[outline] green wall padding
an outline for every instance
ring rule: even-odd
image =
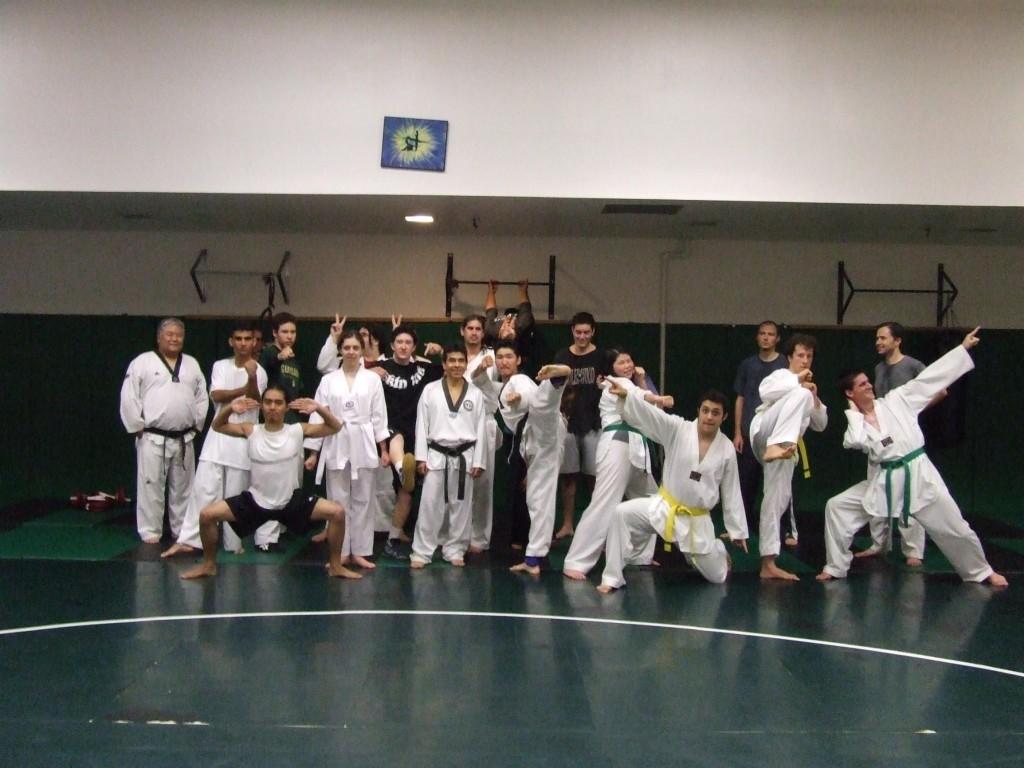
[[[124,486],[134,493],[133,442],[125,435],[118,414],[118,393],[129,361],[154,345],[157,318],[0,314],[0,332],[8,341],[7,363],[0,367],[0,389],[12,411],[4,460],[0,465],[0,508],[25,500],[67,496],[77,491],[109,490]],[[1024,447],[1015,435],[1020,410],[1015,363],[1024,357],[1024,331],[982,331],[982,343],[974,352],[977,368],[965,381],[965,438],[960,444],[929,448],[964,511],[1020,525],[1024,480],[1018,468],[1024,459]],[[875,362],[872,330],[833,328],[812,331],[820,342],[815,364],[816,379],[831,415],[827,432],[808,436],[813,479],[795,484],[799,509],[821,511],[827,498],[863,477],[865,459],[841,448],[845,405],[833,384],[843,368],[863,366],[870,370]],[[676,397],[676,412],[692,418],[700,392],[714,386],[733,398],[732,383],[738,361],[755,351],[755,326],[675,325],[667,328],[666,392]],[[624,346],[658,380],[658,326],[651,324],[613,323],[598,325],[596,344]],[[186,352],[196,357],[208,377],[213,361],[229,354],[226,341],[233,323],[218,319],[187,320]],[[315,359],[328,330],[328,321],[300,321],[298,354],[310,376],[310,394],[316,385]],[[959,334],[911,333],[903,343],[907,352],[928,362],[959,339]],[[532,370],[572,340],[565,323],[540,325]],[[449,342],[458,339],[458,322],[417,324],[421,341]],[[956,411],[947,403],[935,418],[950,421]],[[732,435],[732,423],[726,421],[725,432]]]

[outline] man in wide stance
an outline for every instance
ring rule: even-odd
[[[203,547],[203,563],[181,574],[184,580],[217,575],[216,559],[219,522],[227,522],[242,539],[268,520],[277,520],[301,536],[316,521],[330,521],[327,533],[329,548],[329,576],[357,579],[362,576],[342,566],[340,553],[344,534],[345,513],[341,505],[315,496],[306,496],[300,487],[295,467],[302,454],[304,437],[326,437],[339,431],[342,425],[329,409],[308,398],[295,399],[289,403],[282,385],[270,384],[264,391],[262,401],[264,424],[228,423],[230,413],[242,414],[261,405],[254,400],[240,397],[219,411],[211,428],[223,434],[248,440],[248,451],[251,464],[249,489],[241,494],[209,505],[200,513],[200,534]],[[298,423],[285,424],[285,414],[289,409],[307,415],[317,412],[324,420],[322,424]]]
[[[844,376],[841,386],[849,404],[847,412],[848,427],[844,437],[844,447],[863,451],[868,457],[868,479],[830,500],[826,506],[826,565],[817,578],[822,581],[846,577],[852,557],[849,548],[854,533],[874,516],[899,517],[902,526],[906,526],[911,516],[918,520],[964,581],[986,582],[997,587],[1005,587],[1008,581],[988,564],[977,536],[966,522],[937,470],[924,451],[924,439],[917,417],[936,395],[974,367],[969,351],[980,342],[976,328],[966,335],[962,343],[926,368],[915,379],[876,400],[871,382],[863,371]]]
[[[617,379],[608,379],[612,382],[609,392],[620,398],[624,420],[664,447],[666,452],[662,485],[657,495],[630,500],[618,505],[609,530],[605,553],[606,564],[598,590],[604,594],[624,586],[623,565],[636,552],[646,545],[652,533],[660,534],[668,545],[675,543],[686,556],[687,561],[710,582],[723,583],[728,575],[730,563],[724,543],[716,537],[709,512],[722,498],[724,522],[731,541],[746,551],[748,533],[739,482],[735,447],[720,429],[727,412],[725,394],[712,390],[701,395],[697,420],[691,421],[664,412],[644,401],[644,393],[636,387],[628,391]]]

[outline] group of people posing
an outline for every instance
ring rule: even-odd
[[[816,341],[796,333],[778,349],[778,326],[768,321],[757,328],[758,353],[741,364],[735,383],[733,440],[721,431],[730,406],[725,394],[711,389],[700,395],[693,421],[667,412],[674,407],[625,349],[597,349],[594,316],[581,311],[570,322],[573,341],[532,377],[520,372],[535,330],[525,282],[516,308],[499,317],[492,283],[484,314],[464,317],[456,345],[425,344],[420,357],[416,329],[394,317],[390,335],[369,326],[347,330],[345,318],[336,316],[317,362],[322,377],[312,398],[305,397],[304,371],[295,356],[296,320],[285,312],[272,318],[273,342],[259,350],[256,323],[238,321],[228,341],[233,355],[214,364],[209,390],[197,361],[183,352],[184,322],[170,317],[159,324],[156,350],[139,355],[130,365],[121,391],[121,417],[137,449],[137,528],[142,541],[159,543],[166,515],[174,542],[163,556],[202,551],[201,563],[183,572],[183,579],[216,575],[218,542],[235,552],[251,534],[258,549],[273,549],[283,527],[327,541],[329,575],[353,579],[374,568],[374,500],[382,473],[395,489],[385,556],[407,560],[413,569],[424,568],[438,555],[456,568],[488,549],[522,553],[512,571],[538,575],[554,539],[572,537],[562,571],[570,579],[585,580],[604,554],[600,592],[624,587],[624,566],[654,564],[659,536],[710,582],[723,582],[732,564],[727,545],[748,550],[748,510],[754,510],[763,477],[763,495],[757,517],[762,579],[797,579],[775,563],[783,544],[796,541],[795,519],[784,533],[781,526],[792,506],[792,478],[806,429],[822,431],[828,420],[812,372]],[[826,509],[826,564],[818,580],[846,577],[854,534],[869,523],[875,554],[891,544],[897,524],[908,563],[919,565],[927,533],[965,580],[1004,586],[1007,581],[989,566],[979,543],[927,456],[917,416],[973,365],[969,352],[979,341],[976,328],[953,350],[927,368],[901,353],[902,328],[889,322],[876,330],[878,352],[883,356],[873,384],[864,371],[846,375],[839,386],[848,404],[844,446],[867,454],[867,479],[828,501]],[[506,503],[494,504],[494,477],[499,461],[507,465]],[[193,443],[205,424],[209,399],[216,411],[196,468]],[[590,502],[575,526],[575,493],[582,482],[592,485]],[[324,484],[325,498],[303,492],[305,470]],[[405,531],[418,484],[421,498],[410,543]],[[717,536],[709,512],[721,502],[725,532]]]

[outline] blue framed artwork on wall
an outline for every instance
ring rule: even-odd
[[[441,172],[445,170],[448,121],[413,118],[385,116],[384,120],[381,163],[381,167],[403,169],[436,171]]]

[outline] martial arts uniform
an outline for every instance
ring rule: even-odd
[[[792,503],[792,476],[797,456],[790,460],[782,459],[765,463],[762,457],[768,445],[797,444],[808,427],[816,431],[823,431],[827,425],[827,408],[820,400],[815,406],[815,398],[811,391],[803,386],[795,373],[785,369],[773,372],[762,381],[759,390],[762,402],[756,412],[750,428],[751,443],[755,455],[764,467],[764,490],[759,519],[759,549],[762,557],[778,555],[781,549],[779,526],[782,517]]]
[[[875,400],[875,414],[880,428],[870,425],[859,410],[847,410],[848,427],[844,436],[844,447],[862,451],[868,455],[868,475],[866,480],[829,501],[826,507],[826,547],[827,561],[824,572],[838,578],[846,577],[852,557],[849,548],[854,533],[873,516],[904,517],[904,512],[918,520],[964,581],[981,582],[993,574],[977,536],[966,522],[937,470],[924,452],[924,438],[917,417],[936,395],[974,367],[970,354],[961,344],[922,371],[916,379]]]
[[[120,393],[120,415],[127,432],[136,435],[137,469],[137,493],[136,497],[137,529],[141,539],[161,538],[166,491],[169,522],[172,536],[177,538],[185,517],[195,471],[193,439],[203,428],[208,408],[205,378],[196,359],[181,353],[174,371],[155,350],[136,357],[128,368]]]
[[[339,369],[323,377],[314,397],[317,402],[327,407],[342,424],[341,431],[325,438],[308,438],[304,443],[308,449],[320,451],[316,480],[319,484],[325,475],[327,498],[342,505],[346,513],[345,537],[342,546],[342,557],[354,556],[367,557],[373,554],[374,522],[370,512],[371,497],[375,494],[376,469],[381,465],[377,445],[388,438],[388,418],[381,379],[360,366],[350,387],[345,370]],[[323,423],[322,417],[315,413],[310,416],[310,423]]]
[[[236,438],[210,430],[204,441],[185,518],[177,539],[178,544],[198,549],[202,547],[198,520],[202,509],[219,500],[238,495],[248,487],[250,464],[246,445]],[[211,375],[210,392],[239,389],[248,383],[248,371],[236,366],[233,357],[215,361]],[[230,527],[225,526],[222,538],[224,550],[235,552],[241,550],[241,542]],[[231,413],[228,423],[258,423],[260,413],[255,409],[242,414]],[[271,522],[257,530],[254,538],[257,545],[266,543],[266,536],[277,529],[276,523]],[[257,389],[261,396],[267,385],[267,375],[264,368],[257,366]],[[214,419],[221,408],[230,408],[230,403],[214,402]]]
[[[701,460],[698,423],[668,414],[643,401],[643,390],[632,389],[620,405],[623,419],[666,448],[663,482],[658,494],[620,503],[616,508],[608,534],[602,584],[614,588],[624,586],[623,566],[649,544],[651,533],[658,533],[668,542],[674,542],[685,555],[688,562],[710,582],[722,583],[728,575],[729,563],[724,543],[716,537],[710,511],[721,499],[726,530],[733,540],[746,540],[748,533],[739,482],[735,447],[719,430]]]
[[[416,462],[426,462],[427,472],[423,482],[418,518],[414,534],[411,559],[428,564],[440,544],[444,560],[450,561],[463,559],[470,542],[473,488],[469,471],[474,468],[484,469],[485,464],[487,412],[482,391],[465,381],[458,401],[452,401],[446,378],[427,385],[423,390],[417,407],[415,453]],[[447,534],[442,542],[440,533],[447,517]]]
[[[895,388],[902,386],[912,380],[927,367],[920,361],[910,356],[903,356],[899,362],[892,364],[887,363],[883,360],[876,365],[873,387],[876,398],[882,398]],[[915,558],[923,560],[926,536],[923,527],[912,517],[907,527],[900,529],[902,554],[907,558]],[[891,528],[888,524],[888,517],[872,516],[869,523],[872,544],[868,551],[877,552],[882,551],[890,542]]]
[[[493,417],[498,405],[496,394],[492,389],[481,390],[484,397],[486,414],[485,425],[484,470],[478,477],[473,479],[473,497],[470,547],[484,551],[489,548],[493,521],[493,490],[495,462],[495,452],[499,444],[497,423]],[[479,367],[485,357],[494,355],[492,348],[483,346],[479,352],[468,360],[465,376],[466,381],[472,383],[472,375]],[[488,372],[489,378],[497,374],[493,366]]]
[[[602,431],[597,450],[597,469],[595,485],[590,503],[581,516],[562,569],[587,573],[593,568],[603,551],[616,506],[624,500],[656,493],[657,487],[651,474],[651,459],[648,440],[637,428],[623,420],[618,397],[610,393],[606,382],[599,404]],[[652,561],[656,539],[652,535],[648,545],[640,556],[639,563],[648,564]],[[621,378],[613,379],[629,391],[637,388],[632,382]]]
[[[554,529],[558,484],[558,474],[565,442],[566,425],[559,409],[565,379],[546,380],[539,385],[523,374],[515,374],[502,384],[498,393],[499,413],[508,430],[519,443],[518,449],[526,464],[526,500],[530,521],[529,535],[525,555],[530,558],[544,558],[548,553]],[[508,397],[515,392],[522,397],[516,404],[509,404]],[[498,386],[493,382],[485,381],[482,385],[485,389]]]

